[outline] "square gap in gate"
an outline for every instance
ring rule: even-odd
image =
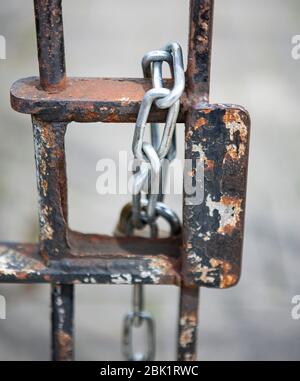
[[[133,157],[131,148],[134,129],[134,124],[117,124],[91,123],[85,124],[71,123],[68,127],[66,137],[66,153],[68,188],[69,214],[69,225],[71,229],[85,233],[92,233],[112,235],[118,221],[120,213],[124,205],[131,201],[132,197],[130,190],[130,180],[132,176],[132,163]],[[165,202],[178,216],[181,221],[182,209],[182,193],[184,145],[184,125],[178,125],[176,130],[177,144],[177,153],[176,158],[171,164],[168,172],[166,188]],[[160,217],[158,226],[163,230],[168,231],[168,224]],[[145,140],[149,141],[149,130],[148,125]]]

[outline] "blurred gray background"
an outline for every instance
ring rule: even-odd
[[[300,139],[299,117],[300,81],[300,62],[291,58],[291,37],[300,33],[300,2],[296,0],[266,0],[262,1],[216,0],[215,7],[211,94],[211,102],[237,103],[246,107],[252,116],[252,129],[244,253],[242,278],[238,286],[228,290],[201,290],[201,294],[198,359],[206,360],[300,360],[300,320],[291,319],[292,296],[300,293],[299,218],[300,184],[300,162],[298,158]],[[178,41],[183,47],[186,57],[188,22],[188,0],[64,0],[64,14],[67,69],[69,76],[141,76],[140,60],[145,52],[161,47],[170,41]],[[37,200],[30,117],[12,112],[9,102],[9,88],[15,79],[38,74],[32,1],[11,0],[0,4],[0,33],[7,39],[7,59],[0,62],[0,240],[33,241],[37,239]],[[67,144],[71,227],[86,232],[111,233],[117,220],[119,211],[130,196],[100,196],[96,191],[96,162],[103,157],[117,159],[119,150],[130,150],[133,131],[132,125],[71,124],[68,131]],[[130,287],[102,286],[76,286],[76,360],[121,360],[120,347],[121,323],[123,315],[130,308]],[[49,286],[0,285],[0,293],[7,299],[7,320],[0,320],[0,360],[41,360],[49,358]],[[157,323],[157,359],[168,360],[175,359],[175,349],[178,291],[175,287],[149,287],[146,294],[147,308],[155,315]],[[181,215],[181,196],[169,196],[166,201]],[[183,126],[178,126],[179,148],[179,158],[183,155]]]

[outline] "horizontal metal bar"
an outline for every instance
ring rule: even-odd
[[[85,234],[69,231],[68,235],[69,249],[60,259],[51,261],[46,265],[41,258],[38,244],[0,243],[0,283],[50,283],[55,282],[67,284],[77,283],[126,284],[142,283],[147,284],[180,284],[180,238],[147,239],[138,237],[125,237],[119,238],[102,235],[95,235]]]
[[[38,77],[30,77],[18,81],[14,83],[11,89],[11,104],[14,110],[22,113],[35,115],[46,121],[69,122],[73,121],[80,122],[97,122],[130,123],[135,122],[137,117],[142,100],[146,91],[152,87],[151,80],[145,79],[134,79],[118,78],[114,79],[104,78],[68,78],[66,88],[58,93],[52,93],[42,90]],[[165,122],[167,113],[166,110],[161,110],[154,106],[149,117],[149,122]],[[185,122],[185,96],[183,96],[181,109],[178,121]],[[165,80],[165,86],[171,88],[173,80]]]

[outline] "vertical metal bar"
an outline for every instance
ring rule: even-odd
[[[67,123],[45,122],[33,116],[33,124],[39,200],[40,240],[40,252],[46,262],[63,255],[68,250],[67,233],[67,193],[65,165],[65,155],[64,140]],[[52,284],[52,352],[53,360],[71,360],[73,351],[72,345],[73,343],[72,333],[73,329],[73,285],[58,285]],[[64,322],[62,326],[62,317]]]
[[[53,285],[51,300],[52,308],[52,361],[69,361],[73,360],[73,307],[74,309],[73,296],[74,290],[73,285]]]
[[[189,100],[194,105],[196,105],[202,101],[208,102],[209,98],[210,73],[212,34],[213,12],[214,0],[190,0],[190,20],[189,43],[187,75],[187,88]]]
[[[47,91],[60,91],[65,87],[66,83],[65,58],[64,49],[63,21],[62,16],[62,0],[34,0],[34,5],[36,21],[36,26],[40,79],[42,88]]]
[[[178,352],[177,357],[178,361],[195,361],[196,359],[197,330],[198,320],[199,287],[191,288],[182,286],[180,290],[180,309],[178,327]]]
[[[65,218],[64,211],[67,206],[61,204],[66,201],[66,196],[61,196],[63,178],[67,175],[62,172],[65,167],[64,139],[67,123],[45,122],[33,116],[32,118],[35,152],[38,191],[39,195],[40,244],[41,254],[47,263],[52,258],[57,258],[63,255],[68,246],[67,239],[67,222]],[[63,189],[63,193],[66,193],[66,189]]]
[[[189,140],[190,133],[197,125],[197,110],[201,102],[208,102],[209,98],[211,47],[213,12],[214,0],[190,0],[190,22],[188,64],[186,76],[187,80],[187,91],[189,108],[185,127],[186,143],[185,159],[190,159],[191,143]],[[178,332],[178,360],[183,361],[190,361],[196,359],[198,311],[199,288],[189,286],[182,284],[180,292],[180,302]],[[190,220],[199,216],[193,216],[193,206],[189,205],[187,201],[189,196],[184,191],[183,220],[183,233],[184,261],[186,260],[191,247],[190,237],[194,235],[190,230]],[[183,265],[183,278],[185,281],[185,267]]]
[[[45,123],[33,117],[34,134],[35,138],[38,185],[40,200],[40,212],[41,250],[47,260],[60,255],[67,249],[67,220],[68,216],[67,195],[67,186],[64,139],[67,124]],[[41,87],[47,92],[58,92],[64,89],[66,85],[66,77],[62,9],[62,0],[34,0],[40,79]],[[73,360],[73,305],[74,285],[59,285],[53,284],[51,292],[52,312],[52,360]]]

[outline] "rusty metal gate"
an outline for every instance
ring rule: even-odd
[[[200,286],[222,288],[234,286],[240,278],[250,123],[249,115],[241,106],[209,103],[209,91],[213,12],[213,0],[190,0],[190,30],[185,92],[182,96],[178,121],[185,124],[185,156],[195,164],[200,159],[204,165],[204,199],[198,206],[188,202],[189,194],[183,194],[183,231],[179,236],[166,238],[119,237],[85,234],[71,230],[68,225],[67,186],[64,139],[68,123],[73,122],[135,123],[144,93],[151,88],[151,79],[131,79],[75,78],[67,77],[65,69],[62,0],[34,0],[40,76],[18,80],[11,88],[11,103],[14,110],[32,115],[39,205],[40,240],[38,244],[0,243],[0,282],[13,283],[50,283],[52,287],[51,295],[52,311],[52,360],[73,360],[73,311],[74,285],[79,283],[90,284],[114,284],[117,275],[119,284],[135,284],[174,285],[180,287],[178,330],[178,360],[196,360],[196,338],[198,319],[199,290]],[[166,119],[166,111],[153,106],[148,121],[160,123]],[[196,167],[185,174],[191,177],[194,184],[200,186]],[[172,87],[172,80],[165,80],[166,86]]]

